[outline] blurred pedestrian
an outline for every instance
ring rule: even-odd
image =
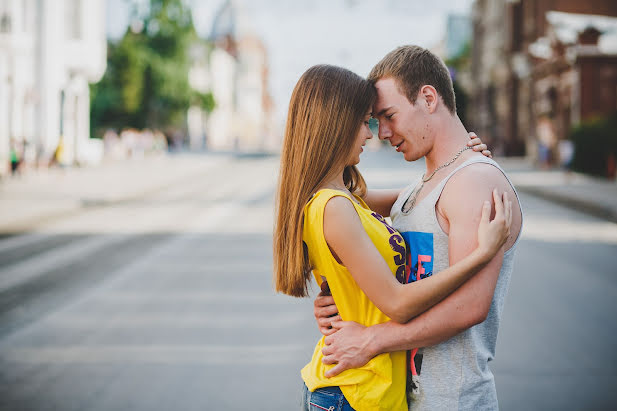
[[[562,169],[569,172],[571,168],[571,164],[574,156],[574,144],[571,140],[563,139],[559,141],[557,148],[559,156],[559,162]]]
[[[14,176],[18,174],[22,162],[23,156],[23,150],[20,150],[14,138],[10,138],[10,157],[11,175]]]
[[[65,157],[66,155],[65,150],[64,137],[61,135],[59,138],[56,148],[50,160],[49,166],[57,166],[63,168],[67,166]]]
[[[490,203],[486,203],[477,229],[479,242],[474,252],[430,279],[404,285],[406,254],[404,239],[382,216],[370,208],[371,203],[381,206],[392,197],[392,192],[384,193],[368,192],[363,178],[357,168],[364,145],[373,136],[368,124],[376,95],[374,87],[367,81],[343,68],[322,65],[312,67],[302,75],[292,94],[283,146],[277,200],[278,206],[274,239],[275,278],[277,291],[298,297],[307,295],[311,269],[319,285],[327,281],[339,313],[341,318],[368,326],[387,322],[389,317],[402,324],[439,302],[486,265],[502,247],[509,233],[509,206],[495,195],[497,216],[489,223]],[[335,404],[344,404],[342,409],[373,410],[408,410],[405,391],[406,377],[406,355],[404,351],[396,351],[375,357],[342,374],[332,375],[333,367],[324,361],[325,338],[317,344],[311,361],[301,370],[305,386],[304,409],[334,409]]]
[[[538,121],[537,127],[538,143],[538,158],[541,169],[548,169],[552,167],[554,163],[555,149],[557,139],[553,124],[551,120],[548,116],[543,116]]]

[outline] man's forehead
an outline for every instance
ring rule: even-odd
[[[382,90],[377,89],[377,97],[374,103],[372,112],[374,116],[381,115],[386,111],[393,105],[394,105],[394,101],[392,97],[387,93]]]
[[[385,93],[396,91],[400,89],[398,80],[393,77],[385,77],[381,78],[375,82],[375,87],[378,92]]]
[[[374,104],[372,108],[372,116],[375,117],[383,115],[391,106],[387,105],[383,102],[382,101],[381,103],[379,99],[377,99]]]
[[[377,97],[373,106],[373,115],[376,116],[383,115],[392,108],[399,109],[407,104],[412,104],[406,95],[399,81],[392,77],[385,77],[376,81],[375,86],[377,94]]]

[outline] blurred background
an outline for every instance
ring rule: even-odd
[[[610,0],[435,0],[431,1],[299,0],[0,0],[0,410],[298,409],[301,391],[300,368],[308,361],[319,335],[312,319],[312,301],[293,299],[273,293],[271,251],[274,192],[287,107],[295,82],[308,67],[322,63],[344,66],[363,76],[389,51],[402,44],[417,44],[432,50],[447,63],[454,82],[458,114],[467,128],[482,137],[517,186],[525,214],[525,225],[498,342],[497,358],[492,364],[502,409],[617,409],[617,302],[617,2]],[[371,188],[403,187],[423,171],[424,163],[409,164],[374,137],[359,166]]]

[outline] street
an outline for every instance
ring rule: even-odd
[[[299,371],[308,361],[319,335],[312,316],[312,299],[297,299],[273,293],[271,242],[278,157],[244,157],[219,160],[206,172],[195,172],[163,188],[116,201],[82,201],[82,207],[74,212],[37,220],[25,231],[0,237],[0,410],[298,410],[302,386]],[[492,364],[502,410],[615,409],[617,405],[617,319],[617,225],[520,193],[525,223],[499,335],[496,360]],[[406,164],[399,156],[385,151],[364,153],[361,167],[370,188],[400,187],[423,170],[423,164]],[[178,168],[188,159],[177,155]],[[32,198],[43,203],[47,198]]]

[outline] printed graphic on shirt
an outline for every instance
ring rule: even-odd
[[[402,235],[405,240],[407,248],[406,283],[415,281],[429,277],[433,274],[434,251],[433,238],[433,233],[417,232],[403,232]],[[408,352],[408,365],[407,384],[408,400],[412,403],[420,391],[420,377],[423,358],[422,354],[418,352],[418,347]]]
[[[374,211],[371,215],[384,225],[390,234],[389,242],[390,246],[395,253],[397,253],[394,257],[394,262],[397,266],[396,277],[399,282],[404,283],[406,282],[405,272],[406,268],[406,246],[403,237],[392,227],[385,221],[384,217]]]
[[[433,233],[417,232],[403,232],[402,235],[406,243],[408,252],[407,254],[406,283],[429,277],[433,274],[433,260],[434,256],[433,239]]]

